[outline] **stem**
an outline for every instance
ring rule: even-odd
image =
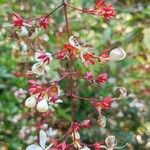
[[[46,15],[44,19],[46,19],[47,18],[57,10],[63,6],[63,4],[62,4],[57,7],[52,11],[48,14]],[[32,22],[32,21],[40,19],[42,17],[36,17],[38,18],[34,18],[30,20],[26,21],[26,23]]]
[[[75,120],[75,113],[74,102],[73,98],[74,99],[73,95],[74,93],[73,89],[74,87],[74,81],[72,75],[72,70],[71,66],[73,66],[73,65],[72,61],[70,61],[68,62],[69,66],[70,78],[70,98],[71,112],[72,121],[74,122]],[[67,5],[65,0],[63,0],[64,14],[65,18],[66,26],[68,37],[69,39],[70,35],[69,24],[67,12]]]
[[[66,24],[67,34],[68,32],[68,39],[70,36],[69,23],[68,19],[67,10],[67,5],[65,1],[66,0],[63,0],[64,12]]]

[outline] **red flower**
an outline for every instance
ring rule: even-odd
[[[89,128],[90,126],[90,120],[85,120],[81,122],[81,126],[84,128]]]
[[[23,25],[23,21],[22,17],[18,14],[13,12],[12,15],[13,15],[12,20],[12,24],[16,27],[21,27]]]
[[[98,109],[104,109],[105,110],[110,108],[112,103],[112,97],[110,96],[108,96],[103,99],[99,101],[95,102],[95,107]]]
[[[42,28],[47,29],[49,25],[49,18],[45,16],[43,17],[41,17],[39,21],[39,26]]]
[[[108,80],[108,75],[105,73],[101,74],[95,79],[95,82],[99,84],[104,83]]]
[[[64,59],[65,55],[66,55],[66,51],[64,50],[60,51],[57,55],[57,59],[61,59],[59,60]]]
[[[85,54],[84,54],[82,59],[83,61],[85,66],[88,67],[86,66],[93,64],[91,65],[95,64],[94,59],[93,61],[94,57],[92,53],[87,53]]]
[[[115,14],[115,10],[111,4],[110,5],[106,5],[106,2],[103,0],[98,0],[100,1],[97,0],[95,4],[95,9],[88,12],[94,15],[101,16],[103,16],[105,20],[108,20],[115,16],[116,12]]]
[[[68,56],[71,60],[74,56],[76,48],[72,46],[69,44],[65,44],[64,47],[64,49],[58,53],[57,57],[58,59],[62,59],[66,57],[64,56]]]
[[[98,57],[98,61],[103,63],[104,62],[110,61],[109,60],[109,55],[110,49],[107,49],[103,51]]]
[[[94,150],[101,150],[101,144],[100,143],[97,143],[93,144],[93,146]]]

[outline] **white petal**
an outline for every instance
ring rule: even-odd
[[[26,98],[25,105],[26,107],[30,108],[34,108],[36,104],[36,100],[34,96],[30,96],[27,100]]]
[[[113,61],[118,61],[123,60],[126,56],[126,52],[121,48],[117,48],[113,49],[110,53],[110,60]]]
[[[40,75],[44,74],[45,68],[44,66],[38,63],[35,63],[32,67],[32,73],[39,75]]]
[[[46,99],[44,99],[40,101],[37,105],[37,110],[40,112],[44,112],[48,111],[48,104]]]
[[[75,37],[76,36],[71,36],[69,39],[69,44],[74,47],[79,48],[81,48],[81,46],[79,42]]]
[[[43,150],[41,147],[35,144],[31,144],[33,145],[29,145],[26,149],[27,150]]]
[[[38,58],[40,56],[44,53],[40,51],[36,51],[34,57],[36,61],[41,62],[42,60]]]
[[[45,148],[46,141],[47,139],[46,132],[44,130],[40,130],[39,137],[39,141],[40,145],[44,150]]]

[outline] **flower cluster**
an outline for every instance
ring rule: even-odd
[[[104,20],[108,20],[115,16],[115,10],[111,4],[108,6],[105,0],[95,0],[95,8],[91,9],[79,9],[69,4],[64,0],[63,3],[54,10],[47,15],[33,19],[23,19],[20,15],[16,13],[12,13],[12,22],[13,26],[19,30],[24,26],[26,28],[31,27],[30,30],[32,30],[32,26],[40,27],[44,29],[47,29],[49,25],[49,16],[58,9],[62,7],[64,8],[64,13],[66,21],[66,27],[68,31],[68,41],[61,50],[54,54],[52,54],[43,50],[39,50],[36,45],[34,49],[33,48],[35,62],[32,66],[32,70],[27,73],[32,75],[32,79],[29,80],[29,88],[28,88],[30,95],[25,101],[25,105],[27,108],[34,109],[36,108],[37,111],[42,113],[49,112],[49,110],[53,111],[55,106],[62,101],[60,98],[59,81],[63,80],[64,78],[68,78],[69,85],[69,89],[64,89],[63,97],[70,99],[71,105],[71,110],[74,115],[73,108],[74,99],[81,100],[85,100],[89,102],[93,107],[96,111],[98,118],[97,122],[100,127],[106,127],[106,118],[101,111],[111,108],[113,101],[123,99],[127,94],[127,90],[123,87],[119,87],[116,91],[117,97],[113,98],[112,96],[101,97],[95,98],[87,98],[79,96],[78,92],[76,92],[74,88],[77,83],[75,81],[74,74],[79,72],[79,77],[87,81],[96,85],[102,85],[108,81],[108,77],[107,73],[101,73],[95,77],[91,71],[89,71],[84,74],[82,74],[79,70],[75,70],[73,60],[79,60],[83,63],[86,68],[97,63],[104,63],[118,61],[123,60],[126,56],[126,52],[122,48],[106,49],[97,55],[93,52],[94,47],[80,40],[74,35],[70,36],[68,20],[67,14],[66,7],[71,7],[86,14],[90,14],[98,16],[103,16]],[[104,148],[107,150],[111,150],[115,149],[117,144],[115,136],[108,136],[105,140],[104,144],[101,142],[97,142],[91,145],[83,143],[80,137],[80,130],[86,128],[90,128],[91,124],[89,119],[83,121],[79,123],[74,120],[73,116],[72,122],[70,127],[63,137],[59,139],[52,138],[48,140],[47,134],[44,130],[40,130],[39,137],[39,144],[33,144],[28,146],[26,150],[66,150],[75,149],[84,150],[88,150],[92,149],[97,150]],[[54,81],[47,81],[46,77],[47,73],[50,68],[49,65],[55,56],[61,63],[62,59],[67,64],[64,69],[60,74],[64,74],[61,78]],[[15,39],[19,39],[18,34],[15,29],[12,34]],[[42,78],[42,82],[33,78],[35,77]],[[30,39],[26,38],[31,45]],[[28,34],[29,38],[32,33]],[[49,142],[48,146],[45,145]],[[70,141],[67,139],[70,138]]]
[[[57,103],[61,103],[63,101],[61,100],[60,100],[58,96],[58,92],[59,90],[58,85],[57,83],[53,83],[49,85],[42,85],[35,81],[35,80],[31,80],[29,81],[31,85],[29,87],[29,91],[31,96],[30,97],[26,99],[25,104],[26,107],[31,108],[35,108],[36,106],[36,109],[40,112],[45,112],[49,110],[53,110],[53,108]]]
[[[52,60],[53,58],[51,53],[46,52],[46,53],[42,51],[38,50],[35,52],[35,53],[34,57],[37,62],[38,63],[35,63],[32,67],[32,73],[36,74],[37,75],[43,75],[44,73],[45,72],[49,70],[49,66],[48,65]]]
[[[18,27],[19,28],[23,26],[31,26],[32,24],[32,22],[31,24],[32,20],[27,20],[23,19],[20,15],[14,12],[12,14],[12,23],[14,27]],[[49,25],[49,18],[46,16],[41,16],[43,17],[39,17],[37,20],[37,26],[42,28],[47,29]]]

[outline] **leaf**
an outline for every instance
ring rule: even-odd
[[[143,32],[144,32],[144,37],[143,42],[146,48],[149,49],[150,49],[150,28],[145,28]]]
[[[46,132],[44,130],[40,130],[39,136],[39,140],[40,146],[44,149],[45,149],[46,139],[47,139]]]
[[[27,150],[43,150],[41,147],[35,144],[31,144],[33,145],[29,145],[26,149]]]

